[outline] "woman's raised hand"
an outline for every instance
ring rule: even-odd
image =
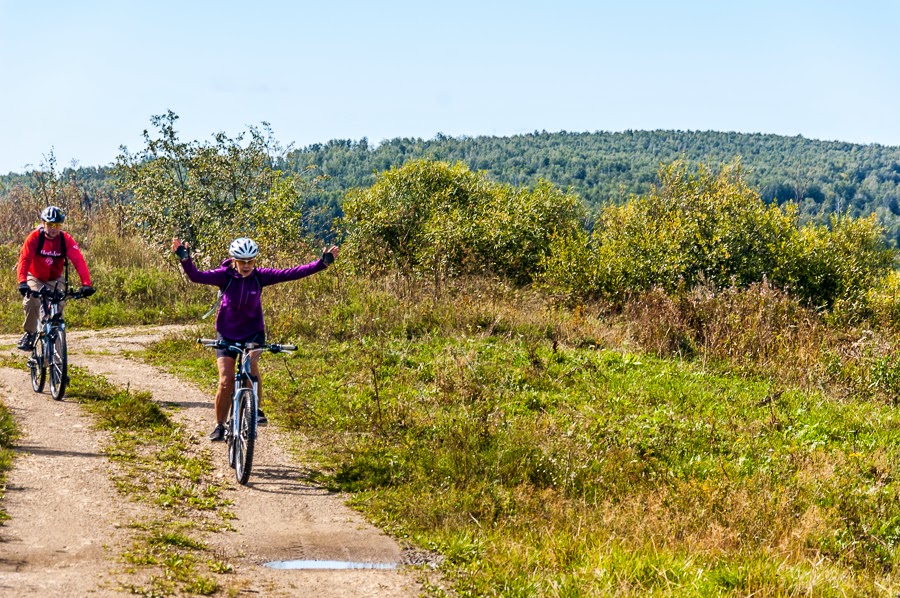
[[[335,261],[337,257],[339,252],[339,248],[337,246],[333,246],[327,250],[323,250],[322,260],[326,265],[330,265]]]
[[[180,259],[187,259],[189,256],[189,244],[186,242],[182,242],[179,238],[175,237],[172,243],[172,251],[177,254]]]

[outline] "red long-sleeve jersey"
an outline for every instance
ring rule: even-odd
[[[18,282],[25,282],[29,274],[41,281],[50,281],[58,279],[62,274],[65,267],[61,243],[65,238],[66,246],[66,257],[71,261],[77,272],[83,285],[91,285],[90,274],[84,258],[77,243],[69,234],[63,231],[53,239],[46,236],[39,256],[37,252],[38,243],[41,230],[39,227],[30,233],[23,244],[17,266]]]

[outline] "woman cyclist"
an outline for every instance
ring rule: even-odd
[[[300,279],[326,269],[337,258],[339,250],[336,245],[323,252],[322,258],[309,263],[286,269],[256,268],[259,251],[257,243],[248,238],[237,238],[229,246],[229,257],[216,270],[198,271],[191,258],[188,244],[174,237],[172,248],[181,261],[181,265],[187,277],[193,282],[217,286],[221,292],[221,300],[216,319],[217,338],[227,343],[244,342],[265,343],[265,330],[261,299],[262,287],[282,282]],[[233,389],[236,353],[225,349],[216,349],[219,381],[215,399],[216,425],[209,437],[214,442],[224,440],[225,429],[224,424],[231,408],[231,398]],[[251,374],[259,379],[258,362],[258,352],[251,360]],[[258,413],[258,425],[266,425],[267,420],[261,409]],[[261,401],[261,381],[259,391]]]

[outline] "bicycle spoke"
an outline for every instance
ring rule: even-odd
[[[29,361],[29,366],[33,390],[38,393],[42,392],[45,384],[47,371],[44,359],[44,337],[39,335],[35,342],[31,357]]]

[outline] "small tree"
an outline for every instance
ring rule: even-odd
[[[258,241],[263,252],[270,255],[282,251],[296,251],[302,249],[308,236],[301,219],[301,196],[314,182],[286,174],[271,165],[282,152],[265,122],[262,129],[250,127],[247,142],[243,133],[232,139],[221,133],[215,134],[211,143],[181,142],[175,129],[176,115],[170,111],[164,115],[152,116],[151,121],[157,131],[156,138],[144,130],[145,148],[134,156],[124,148],[116,163],[115,173],[119,186],[132,197],[126,205],[132,225],[145,239],[162,248],[167,247],[173,235],[189,241],[202,262],[209,264],[223,256],[230,241],[237,236],[249,236]]]
[[[40,222],[40,213],[46,206],[53,205],[62,208],[66,215],[66,229],[82,242],[86,240],[85,234],[91,226],[88,217],[89,206],[84,200],[86,193],[81,181],[77,180],[75,167],[59,172],[52,148],[48,155],[44,155],[39,167],[29,172],[30,184],[19,184],[12,188],[0,204],[0,243],[19,242]]]
[[[732,284],[743,286],[767,276],[786,283],[790,276],[783,269],[797,236],[796,211],[791,205],[784,209],[764,203],[756,192],[745,183],[739,162],[729,165],[716,172],[701,164],[693,173],[686,163],[677,161],[660,169],[658,186],[647,196],[635,198],[622,206],[612,206],[603,211],[595,228],[596,259],[600,270],[617,274],[612,280],[598,282],[602,285],[623,285],[630,290],[645,290],[657,286],[672,290],[680,286],[692,287],[702,282],[720,287]],[[618,290],[613,286],[605,290],[614,293]]]

